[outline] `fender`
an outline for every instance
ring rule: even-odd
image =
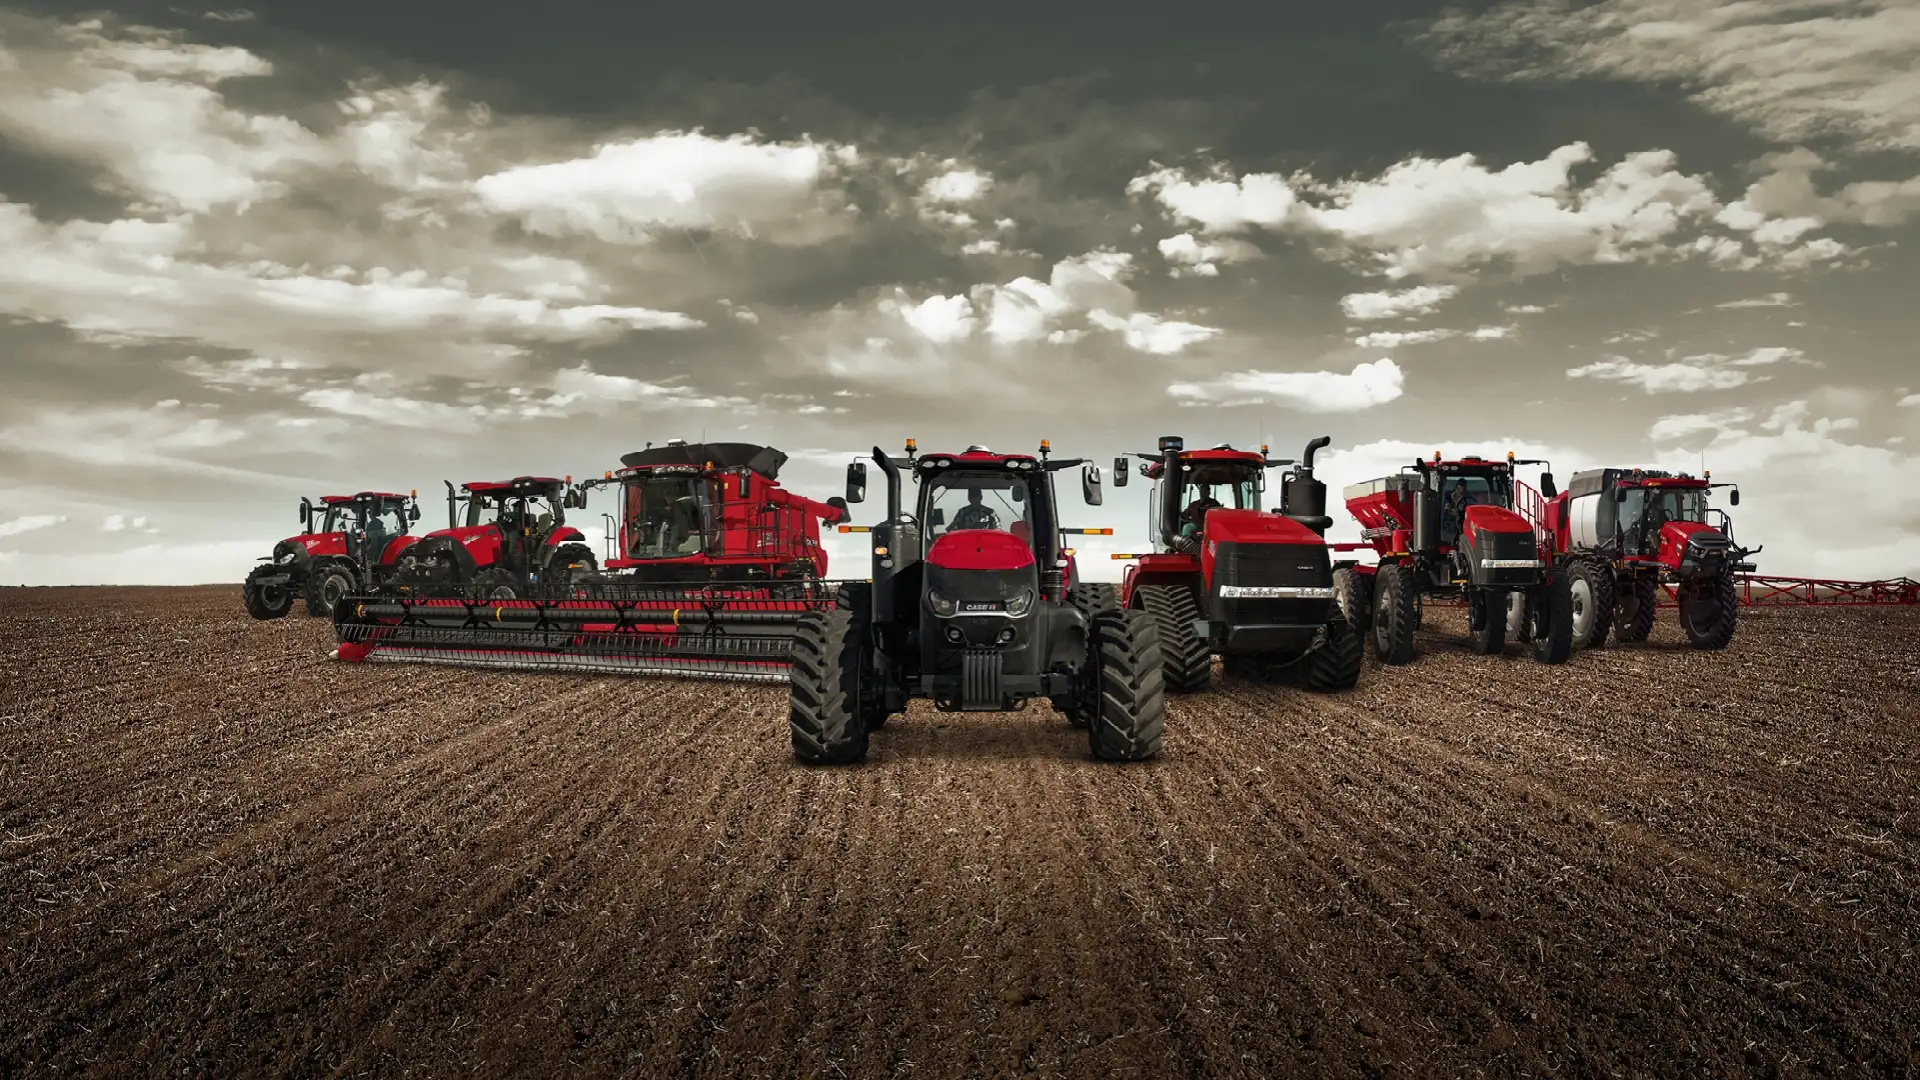
[[[1143,586],[1160,585],[1189,585],[1193,576],[1201,571],[1201,555],[1174,552],[1144,554],[1125,571],[1120,599],[1122,608],[1134,608],[1139,606],[1135,599],[1136,590]]]
[[[443,555],[452,561],[456,580],[471,580],[482,565],[459,539],[443,531],[430,534],[408,548],[406,553],[418,560],[436,560]],[[497,551],[497,542],[493,550]]]
[[[557,548],[560,544],[568,542],[586,542],[586,538],[578,529],[568,526],[553,530],[543,543],[546,548]]]
[[[378,564],[384,567],[390,567],[395,564],[400,554],[407,548],[420,542],[422,537],[404,534],[395,537],[386,545],[379,557]]]

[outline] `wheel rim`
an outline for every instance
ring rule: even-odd
[[[330,577],[325,584],[322,595],[326,604],[330,607],[338,603],[348,593],[348,584],[344,578],[336,575]]]
[[[1577,577],[1571,584],[1571,609],[1574,637],[1577,642],[1585,641],[1590,634],[1593,610],[1591,582],[1582,577]]]
[[[261,595],[263,604],[270,609],[281,607],[286,603],[287,595],[285,588],[278,585],[262,586]]]
[[[488,594],[488,599],[499,600],[512,600],[517,598],[511,586],[501,585],[492,588]]]
[[[1522,637],[1527,629],[1526,622],[1526,595],[1517,591],[1509,594],[1506,611],[1506,620],[1509,636],[1516,639]]]

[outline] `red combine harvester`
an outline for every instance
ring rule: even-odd
[[[677,441],[624,456],[622,469],[573,489],[562,500],[570,507],[585,507],[589,489],[620,486],[619,551],[600,572],[569,571],[529,583],[516,597],[498,599],[443,585],[408,589],[404,595],[362,598],[335,619],[341,660],[397,660],[525,669],[563,669],[753,681],[785,681],[794,627],[805,613],[832,604],[836,585],[821,580],[828,561],[819,539],[819,523],[847,520],[838,498],[822,504],[784,491],[776,481],[786,456],[777,449],[746,443],[687,444]]]
[[[593,575],[598,563],[582,532],[565,524],[565,510],[585,507],[584,495],[573,488],[570,479],[525,476],[502,482],[469,482],[456,492],[450,481],[446,483],[449,526],[424,536],[411,554],[415,566],[409,581],[413,593],[436,586],[457,585],[488,600],[517,599],[536,584],[549,581],[559,583]]]
[[[243,600],[248,614],[257,619],[274,619],[288,615],[296,595],[304,595],[308,615],[325,617],[337,601],[349,594],[375,590],[404,568],[402,555],[421,538],[409,534],[410,525],[421,516],[415,496],[371,491],[353,495],[323,496],[319,505],[303,497],[298,511],[303,533],[279,542],[271,555],[249,573],[243,585]]]
[[[1168,689],[1182,694],[1204,691],[1210,682],[1213,654],[1222,654],[1225,669],[1265,677],[1292,675],[1308,689],[1331,692],[1356,684],[1363,662],[1363,642],[1334,599],[1333,572],[1323,534],[1332,521],[1325,515],[1325,486],[1313,478],[1312,456],[1332,440],[1324,436],[1309,443],[1297,468],[1283,477],[1282,508],[1268,513],[1261,508],[1267,469],[1296,463],[1223,445],[1190,451],[1176,435],[1158,441],[1159,454],[1133,454],[1146,462],[1139,471],[1156,485],[1149,506],[1149,528],[1157,548],[1152,554],[1115,554],[1116,560],[1130,560],[1120,592],[1121,607],[1147,611],[1157,626]],[[1115,459],[1114,487],[1125,486],[1127,460]]]
[[[1567,574],[1554,566],[1532,523],[1516,510],[1514,466],[1545,462],[1495,461],[1472,456],[1446,462],[1437,450],[1432,461],[1418,460],[1395,475],[1346,487],[1346,507],[1363,526],[1362,539],[1380,555],[1376,566],[1341,560],[1333,581],[1349,620],[1371,634],[1376,653],[1388,664],[1404,664],[1411,660],[1424,597],[1460,597],[1467,603],[1472,644],[1479,654],[1497,654],[1508,637],[1532,642],[1536,659],[1553,665],[1567,661],[1572,647],[1571,599]]]
[[[1146,612],[1121,610],[1112,588],[1077,584],[1063,534],[1093,531],[1061,529],[1053,474],[1081,467],[1083,496],[1091,506],[1101,502],[1099,469],[1080,460],[1053,459],[1044,439],[1037,457],[972,446],[960,454],[919,454],[909,439],[906,458],[891,458],[876,446],[872,456],[887,481],[887,520],[869,529],[873,542],[872,581],[846,584],[838,606],[805,615],[795,634],[790,695],[791,740],[796,759],[809,764],[846,764],[864,759],[871,734],[915,698],[929,698],[942,711],[985,712],[1014,710],[1033,698],[1046,698],[1075,725],[1087,727],[1092,755],[1105,760],[1141,760],[1159,752],[1164,726],[1164,684],[1157,630]],[[849,466],[847,502],[862,502],[867,481],[864,461]],[[920,487],[915,514],[902,512],[902,469],[912,472]]]
[[[1756,569],[1745,557],[1760,550],[1736,546],[1728,514],[1705,505],[1709,489],[1733,485],[1710,483],[1710,474],[1700,477],[1651,470],[1608,468],[1575,473],[1564,492],[1555,493],[1551,474],[1542,475],[1544,503],[1537,516],[1555,561],[1570,577],[1574,640],[1580,646],[1603,647],[1610,631],[1622,642],[1642,642],[1652,629],[1662,581],[1674,584],[1682,627],[1694,648],[1721,649],[1734,637],[1740,603],[1736,575]],[[1734,487],[1729,502],[1737,507],[1740,493]]]
[[[815,582],[826,576],[828,557],[820,542],[819,524],[835,525],[849,520],[846,505],[837,497],[822,503],[785,491],[776,481],[787,456],[775,448],[745,443],[690,444],[672,439],[667,444],[622,456],[622,469],[581,485],[582,490],[617,484],[622,489],[618,555],[605,562],[608,570],[626,571],[633,579],[653,583],[684,582]]]

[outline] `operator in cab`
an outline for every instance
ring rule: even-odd
[[[991,508],[984,505],[982,491],[978,488],[968,488],[967,493],[968,502],[956,512],[948,531],[967,529],[998,529],[1000,525],[997,513]]]

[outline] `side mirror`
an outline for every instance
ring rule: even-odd
[[[421,512],[417,502],[410,507],[408,520],[411,522],[418,522],[421,517]]]
[[[743,470],[739,475],[736,487],[736,492],[737,496],[743,499],[749,495],[750,483],[749,475],[747,471]]]
[[[1117,488],[1126,486],[1128,481],[1128,473],[1126,460],[1123,456],[1114,458],[1113,470],[1114,476],[1113,485]]]
[[[1103,493],[1101,485],[1101,471],[1098,466],[1089,464],[1084,467],[1082,478],[1083,499],[1090,506],[1103,505]]]
[[[846,477],[846,488],[845,501],[850,504],[864,502],[867,479],[867,467],[865,462],[856,462],[849,464]]]
[[[845,499],[839,496],[833,496],[826,499],[826,504],[839,512],[838,522],[850,521],[851,517],[848,505]]]
[[[1730,490],[1729,501],[1730,505],[1738,506],[1740,502],[1740,493],[1737,487]]]
[[[929,521],[929,525],[933,528],[937,529],[943,527],[946,520],[945,510],[940,508],[936,508],[932,510]]]
[[[1009,496],[1011,501],[1017,504],[1025,501],[1025,491],[1024,486],[1017,483],[1009,489]]]
[[[1543,472],[1540,477],[1539,489],[1543,497],[1550,499],[1556,497],[1558,493],[1557,486],[1551,472]]]
[[[1627,501],[1628,489],[1623,487],[1615,488],[1615,502],[1623,504]]]

